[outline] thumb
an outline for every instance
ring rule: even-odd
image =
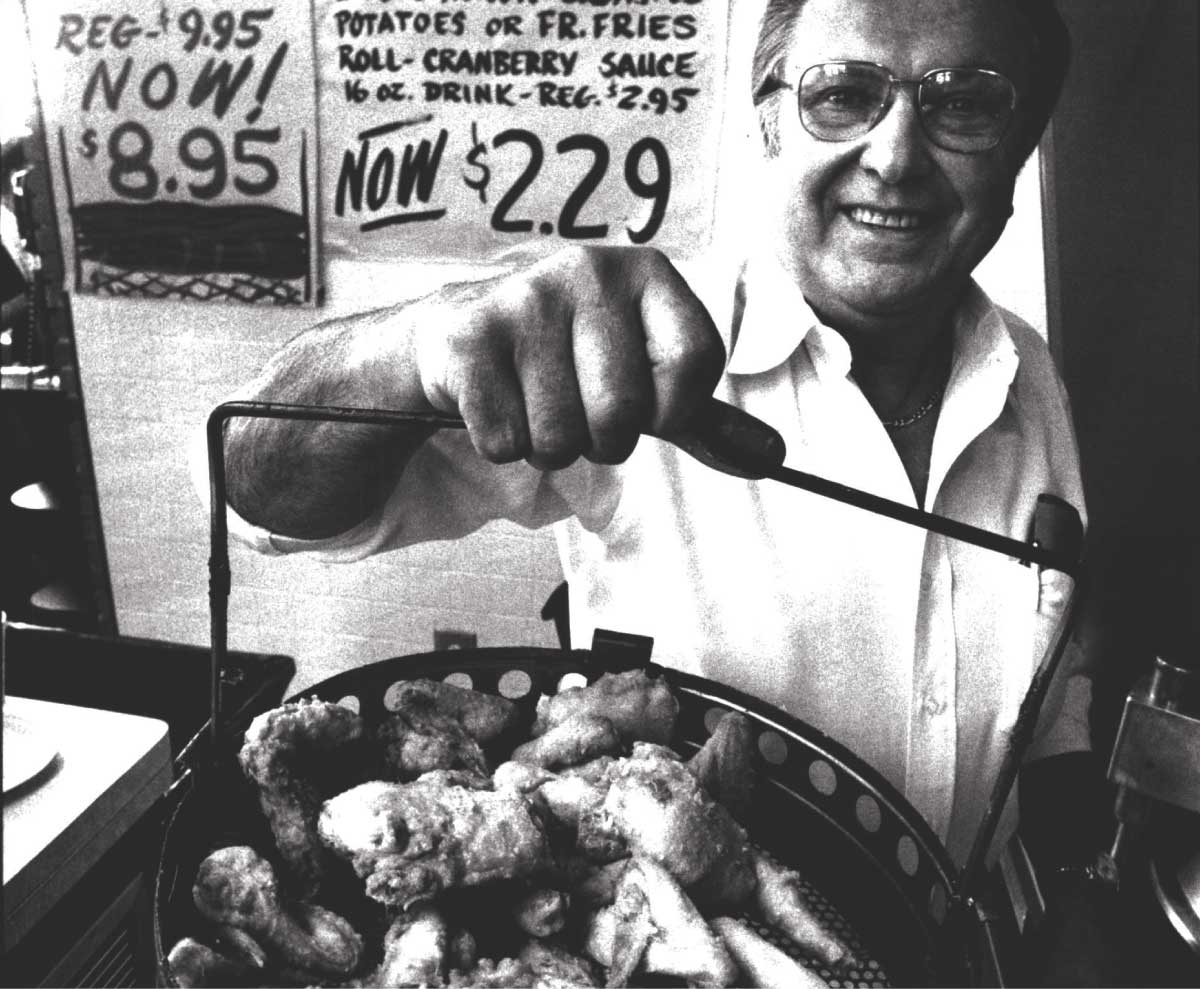
[[[712,397],[699,406],[682,431],[665,438],[707,466],[728,474],[749,479],[760,479],[767,476],[783,463],[787,448],[782,437],[773,427],[740,409]]]

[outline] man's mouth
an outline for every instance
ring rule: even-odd
[[[930,219],[928,214],[913,211],[899,210],[882,210],[859,206],[851,206],[845,212],[854,221],[869,226],[900,230],[915,230],[927,225]]]

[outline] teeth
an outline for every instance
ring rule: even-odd
[[[863,207],[853,207],[850,211],[851,218],[858,222],[882,227],[898,229],[913,229],[921,224],[921,215],[913,213],[891,212],[884,212],[873,210]]]

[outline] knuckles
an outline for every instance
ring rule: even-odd
[[[572,287],[578,292],[589,292],[603,297],[639,294],[648,281],[668,270],[671,266],[665,255],[656,248],[639,246],[628,247],[569,245],[538,266],[543,271]]]
[[[561,469],[581,456],[606,464],[625,460],[656,413],[655,383],[650,379],[586,380],[586,406],[581,398],[574,357],[577,333],[609,335],[611,339],[590,338],[600,346],[645,346],[647,360],[683,381],[711,389],[720,374],[725,352],[718,336],[685,332],[666,342],[648,340],[641,322],[643,300],[651,300],[678,321],[687,308],[678,302],[681,280],[665,256],[655,248],[569,245],[533,265],[485,281],[447,287],[437,324],[426,329],[441,336],[438,378],[467,423],[476,450],[491,462],[504,463],[525,459],[540,469]]]
[[[472,439],[480,455],[494,463],[509,463],[529,458],[532,452],[527,432],[508,423],[492,423],[472,427]]]
[[[621,392],[611,391],[593,400],[588,409],[588,419],[590,430],[590,448],[587,452],[588,457],[597,463],[618,463],[624,461],[632,452],[642,432],[650,422],[654,406],[653,397],[646,389],[632,388]]]

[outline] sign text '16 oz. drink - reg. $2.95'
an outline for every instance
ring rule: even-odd
[[[702,246],[709,236],[724,88],[727,0],[320,0],[316,7],[318,76],[321,84],[324,240],[334,251],[360,257],[476,259],[529,239],[622,244],[649,244],[685,254]]]

